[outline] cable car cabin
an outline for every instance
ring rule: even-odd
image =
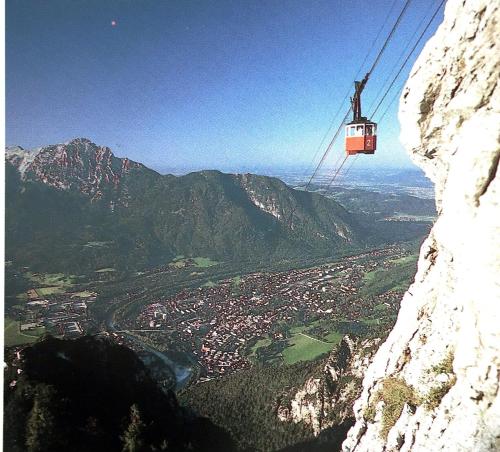
[[[347,155],[366,154],[374,154],[376,149],[376,132],[377,124],[370,122],[361,122],[357,123],[351,123],[346,126],[345,131],[345,147]]]

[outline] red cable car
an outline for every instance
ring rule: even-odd
[[[361,93],[366,83],[367,79],[366,77],[362,82],[356,81],[355,84],[355,94],[351,101],[353,113],[353,120],[345,126],[345,149],[347,155],[366,154],[374,154],[376,149],[377,134],[377,124],[369,120],[365,117],[361,116]]]

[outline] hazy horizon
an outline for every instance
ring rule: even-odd
[[[177,165],[161,162],[150,165],[137,159],[137,163],[141,163],[149,168],[161,174],[169,174],[180,175],[198,171],[211,170],[232,173],[242,173],[247,172],[268,175],[272,173],[278,174],[282,172],[303,172],[305,177],[310,176],[313,169],[312,164],[287,162],[283,164],[276,164],[272,165],[263,163],[238,164],[234,164],[223,162],[217,165],[212,165],[204,166],[201,164],[187,164]],[[357,157],[362,159],[357,166],[354,166],[348,171],[354,174],[358,172],[379,170],[384,171],[413,171],[424,174],[419,167],[409,160],[400,164],[391,164],[391,162],[384,161],[380,162],[370,156],[365,156],[361,155]],[[29,148],[16,143],[7,143],[5,148],[11,148],[19,146],[25,150],[30,151],[53,145],[67,143],[76,138],[72,138],[59,143],[49,143]],[[108,146],[117,158],[130,158],[129,155],[119,152],[103,143],[94,143],[99,146]],[[330,173],[335,170],[335,166],[325,165],[319,170],[318,175]]]
[[[274,166],[309,165],[318,151],[324,150],[333,132],[320,144],[346,94],[352,91],[352,82],[361,65],[360,79],[371,64],[402,7],[399,1],[361,2],[357,7],[364,14],[353,15],[352,5],[339,1],[318,0],[307,4],[297,1],[256,3],[221,1],[216,2],[176,1],[171,2],[75,1],[70,6],[62,0],[41,3],[33,0],[22,0],[6,4],[6,143],[30,148],[67,141],[71,137],[84,136],[101,145],[109,146],[117,156],[126,156],[153,168],[162,168],[167,160],[172,167],[221,168],[251,167],[263,163]],[[412,4],[369,82],[363,97],[364,112],[369,115],[384,82],[388,80],[422,19],[428,17],[434,2],[424,6]],[[375,120],[389,107],[379,130],[379,143],[376,155],[363,161],[367,165],[399,167],[412,166],[398,139],[397,102],[389,103],[397,96],[410,69],[408,64],[376,115]],[[381,26],[386,23],[365,63],[361,66]],[[441,12],[425,36],[431,36],[442,17]],[[343,140],[339,138],[334,152],[340,152]],[[421,47],[422,43],[411,58],[412,64]],[[346,101],[340,111],[347,111]],[[337,118],[333,131],[341,121]]]

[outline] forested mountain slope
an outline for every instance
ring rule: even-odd
[[[394,234],[389,224],[384,232],[367,217],[362,219],[352,214],[334,200],[315,194],[292,189],[276,178],[246,174],[226,174],[216,171],[202,171],[179,177],[158,174],[138,163],[115,157],[109,148],[96,145],[86,139],[76,139],[66,143],[29,151],[18,148],[8,148],[6,152],[6,258],[36,270],[83,272],[105,267],[134,270],[164,264],[178,255],[210,257],[215,260],[261,261],[309,256],[328,256],[354,249],[417,236],[422,233],[417,227]]]
[[[173,392],[164,393],[151,378],[142,362],[133,351],[103,338],[82,337],[76,340],[60,340],[50,337],[18,353],[10,352],[6,358],[7,366],[5,370],[4,449],[11,451],[67,451],[175,450],[226,451],[236,450],[228,434],[205,419],[188,414],[178,404]]]

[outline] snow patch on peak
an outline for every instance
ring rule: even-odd
[[[41,148],[37,148],[32,150],[25,149],[20,146],[10,146],[5,148],[5,156],[6,160],[16,167],[20,173],[22,178],[24,178],[25,173],[40,151]]]
[[[12,146],[6,146],[5,150],[6,154],[19,153],[28,152],[28,150],[25,150],[23,147],[16,145]]]

